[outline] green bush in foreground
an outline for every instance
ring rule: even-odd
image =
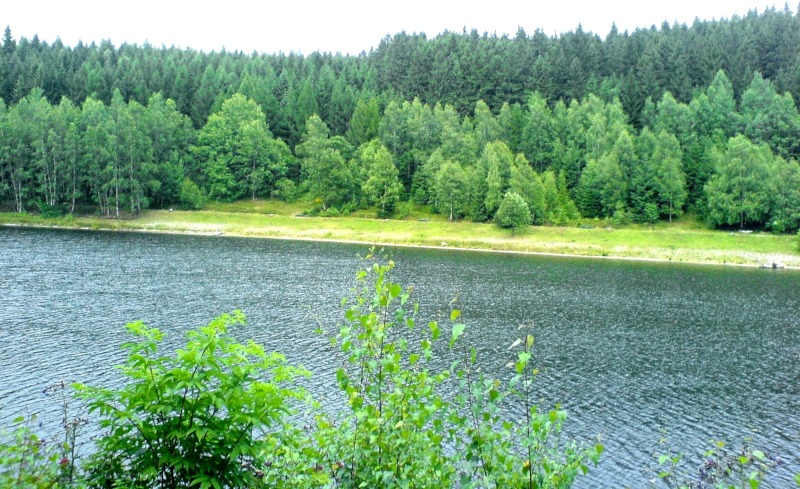
[[[348,412],[339,418],[320,417],[319,446],[323,448],[326,467],[330,467],[330,485],[337,487],[431,488],[452,487],[475,488],[494,487],[535,488],[563,488],[571,486],[575,478],[587,472],[589,462],[596,463],[603,450],[600,444],[587,449],[560,439],[561,427],[567,415],[558,409],[541,414],[531,402],[530,388],[535,372],[530,365],[533,338],[529,335],[514,342],[511,349],[519,349],[510,365],[516,373],[507,385],[476,373],[476,352],[463,347],[464,358],[455,347],[466,327],[457,321],[461,313],[452,311],[448,345],[456,360],[447,368],[435,368],[434,355],[445,353],[437,345],[443,333],[439,323],[431,321],[421,328],[417,318],[418,306],[409,301],[412,291],[389,279],[394,264],[390,263],[359,272],[357,278],[361,287],[349,305],[335,342],[346,356],[345,366],[337,372],[338,383],[347,400]],[[526,412],[526,423],[510,422],[504,409],[510,402],[523,402]],[[458,392],[452,400],[442,395],[444,390]]]
[[[59,452],[56,447],[48,443],[40,437],[30,428],[30,424],[35,422],[35,417],[28,419],[20,416],[14,420],[14,427],[11,433],[0,432],[0,466],[0,487],[7,489],[49,488],[56,487],[61,477],[59,466]]]
[[[124,345],[129,357],[120,370],[130,383],[119,389],[103,389],[77,385],[78,397],[88,402],[90,411],[98,411],[105,434],[97,440],[97,451],[86,466],[88,481],[92,487],[161,488],[195,487],[248,487],[256,483],[272,461],[270,450],[285,433],[286,415],[292,412],[293,402],[304,397],[303,392],[290,384],[294,378],[308,374],[304,370],[287,366],[283,356],[265,351],[252,341],[245,344],[237,343],[227,332],[231,326],[245,321],[240,312],[219,317],[206,326],[189,332],[186,347],[176,352],[175,356],[162,356],[158,350],[163,334],[140,323],[129,324],[128,329],[139,341]]]

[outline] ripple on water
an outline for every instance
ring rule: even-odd
[[[424,317],[447,315],[449,302],[455,297],[469,328],[466,337],[477,346],[484,370],[506,377],[507,346],[519,335],[518,325],[530,325],[536,338],[535,361],[542,371],[535,384],[535,397],[543,408],[560,402],[570,412],[566,435],[590,442],[600,435],[606,447],[605,460],[576,487],[641,487],[653,476],[654,454],[664,451],[661,438],[696,462],[713,438],[734,444],[751,437],[752,445],[782,456],[788,463],[770,476],[774,487],[786,487],[800,467],[800,337],[797,274],[707,267],[399,249],[393,251],[399,280],[416,286]],[[364,247],[317,243],[136,234],[0,229],[0,425],[23,412],[39,412],[51,428],[59,423],[58,403],[42,395],[43,388],[61,379],[105,386],[120,381],[113,366],[123,361],[119,347],[125,340],[123,324],[139,319],[168,333],[168,347],[176,347],[188,329],[205,323],[222,312],[241,309],[250,319],[237,333],[286,354],[290,362],[303,364],[315,373],[308,387],[329,406],[340,406],[332,377],[341,360],[323,338],[312,333],[319,323],[335,324],[340,297],[346,295]],[[521,417],[521,406],[511,406],[510,413]]]

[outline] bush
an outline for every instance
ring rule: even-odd
[[[190,179],[186,178],[181,185],[179,201],[182,208],[188,210],[197,210],[202,209],[206,201],[205,196],[196,184]]]
[[[585,449],[559,439],[566,413],[558,409],[540,413],[532,403],[531,385],[535,371],[530,365],[533,338],[528,336],[515,342],[511,349],[520,349],[512,362],[516,374],[508,385],[476,373],[476,350],[464,348],[462,360],[453,363],[450,369],[434,370],[432,361],[436,342],[442,340],[443,328],[433,320],[418,332],[417,305],[410,302],[412,290],[390,280],[392,262],[358,272],[357,279],[361,288],[349,304],[335,342],[346,356],[345,366],[336,373],[339,387],[347,399],[349,412],[339,418],[319,417],[318,442],[332,481],[343,487],[420,488],[465,487],[568,488],[574,479],[588,470],[587,463],[597,461],[603,449],[600,445]],[[455,309],[450,316],[449,347],[453,349],[465,331],[465,325],[457,321],[461,314]],[[523,402],[527,416],[524,423],[512,423],[505,416],[507,402]],[[442,392],[457,392],[453,401],[442,397]]]
[[[504,197],[495,215],[495,221],[497,225],[503,228],[510,228],[515,232],[519,229],[529,226],[531,223],[531,214],[527,204],[519,194],[512,192],[507,192]]]
[[[284,201],[291,201],[297,198],[299,192],[297,186],[293,180],[286,178],[282,178],[278,180],[275,186],[274,195],[277,199]]]
[[[38,201],[37,206],[39,215],[44,218],[56,218],[64,216],[67,212],[64,206],[55,205],[51,205],[43,201]]]
[[[624,225],[629,223],[629,217],[624,202],[617,202],[616,206],[611,219],[615,225]]]
[[[36,422],[35,416],[28,419],[20,417],[14,420],[15,425],[11,433],[0,432],[0,487],[9,489],[48,488],[56,487],[60,479],[61,472],[59,464],[61,458],[58,447],[41,438],[31,430],[30,426]]]
[[[291,380],[308,372],[285,365],[284,357],[275,353],[269,354],[252,341],[245,344],[238,343],[227,333],[231,326],[245,321],[239,312],[216,318],[207,325],[188,333],[188,344],[171,357],[160,355],[158,348],[163,336],[157,329],[150,329],[140,322],[128,324],[127,329],[138,340],[124,345],[129,357],[120,370],[130,383],[117,390],[77,386],[79,397],[89,402],[89,410],[99,412],[101,427],[107,431],[97,441],[97,451],[87,467],[89,483],[101,487],[171,488],[195,486],[202,487],[248,487],[260,480],[273,462],[274,448],[285,434],[283,419],[293,411],[292,402],[303,398],[303,392],[291,386]]]
[[[345,312],[345,323],[340,328],[335,340],[346,357],[345,366],[336,372],[338,384],[347,401],[349,412],[341,419],[320,418],[320,445],[327,460],[325,465],[332,468],[331,478],[344,487],[452,487],[456,468],[445,452],[444,443],[447,433],[448,404],[441,396],[439,388],[450,375],[447,371],[431,372],[428,363],[433,355],[432,344],[441,334],[436,322],[429,323],[427,334],[417,343],[409,342],[401,330],[413,331],[416,327],[415,308],[409,301],[410,290],[390,281],[388,274],[394,264],[384,265],[375,264],[371,270],[359,272],[358,279],[361,289]]]
[[[770,470],[780,464],[780,460],[771,457],[758,450],[754,450],[744,444],[737,449],[730,449],[723,441],[714,441],[712,447],[704,452],[702,465],[694,470],[688,469],[684,466],[685,461],[682,455],[671,453],[658,455],[658,465],[656,469],[659,479],[669,487],[694,488],[757,489]]]

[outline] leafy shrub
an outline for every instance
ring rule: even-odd
[[[388,274],[394,264],[384,265],[375,264],[370,271],[363,270],[356,276],[361,289],[349,305],[335,341],[346,356],[346,366],[338,370],[336,375],[340,390],[345,394],[349,411],[344,419],[320,419],[320,434],[332,480],[340,487],[452,487],[455,468],[442,446],[447,434],[446,421],[448,406],[438,389],[450,375],[447,371],[430,372],[428,364],[433,355],[433,343],[441,333],[436,322],[428,323],[428,332],[417,341],[406,339],[401,331],[414,331],[417,325],[415,318],[417,308],[409,302],[410,290],[390,281]]]
[[[588,470],[587,462],[597,462],[602,450],[601,444],[587,449],[559,439],[566,414],[558,408],[541,414],[532,403],[531,386],[535,372],[531,365],[533,338],[529,336],[514,343],[511,348],[522,347],[511,364],[517,372],[508,385],[475,372],[476,352],[465,348],[463,359],[453,363],[450,369],[434,370],[432,361],[436,343],[442,337],[442,328],[433,320],[418,332],[417,305],[408,301],[413,291],[389,280],[393,264],[389,262],[358,273],[359,291],[349,305],[335,341],[346,356],[346,366],[337,372],[338,387],[345,394],[349,411],[341,418],[320,417],[318,421],[320,446],[333,484],[339,487],[408,487],[429,488],[452,487],[477,488],[489,487],[566,488]],[[526,423],[514,423],[507,419],[506,404],[516,400],[526,404]],[[465,330],[465,324],[456,322],[461,314],[455,309],[450,316],[451,322],[449,347],[453,349]],[[453,400],[442,397],[442,391],[459,392]]]
[[[182,208],[188,210],[197,210],[202,209],[205,204],[205,196],[198,186],[189,178],[185,178],[181,186],[179,201]]]
[[[611,220],[616,225],[623,225],[628,224],[629,220],[629,215],[625,205],[623,202],[617,202]]]
[[[761,451],[751,449],[745,444],[732,451],[723,441],[716,441],[703,455],[704,460],[691,476],[682,474],[687,472],[683,467],[683,455],[671,453],[663,454],[658,456],[658,475],[660,480],[669,487],[691,488],[738,489],[757,489],[761,484],[769,470],[778,465],[780,461],[766,455]]]
[[[287,178],[281,178],[275,183],[274,197],[283,201],[291,201],[297,198],[299,191],[295,182]]]
[[[38,211],[40,216],[46,218],[55,218],[64,216],[66,214],[66,210],[63,206],[53,205],[43,201],[37,202]]]
[[[107,431],[97,441],[97,451],[87,468],[91,485],[102,487],[172,488],[195,486],[202,487],[247,487],[256,483],[272,464],[271,458],[284,432],[284,417],[292,411],[292,402],[305,396],[299,389],[285,386],[298,376],[308,374],[304,370],[287,366],[284,357],[275,353],[269,354],[252,341],[245,344],[237,343],[228,333],[229,327],[245,321],[243,315],[237,312],[218,317],[205,326],[189,332],[187,345],[173,356],[160,356],[158,348],[163,336],[157,329],[150,329],[140,322],[128,324],[127,329],[138,340],[124,345],[129,357],[120,370],[130,383],[118,390],[77,386],[79,397],[89,402],[89,410],[100,413],[100,426]]]
[[[341,215],[341,214],[338,208],[332,206],[326,209],[324,209],[319,212],[319,216],[324,217],[337,217]]]
[[[474,348],[464,355],[462,364],[455,374],[460,382],[457,409],[451,415],[450,424],[460,427],[462,434],[455,440],[456,452],[464,455],[460,462],[462,487],[570,488],[576,478],[588,472],[588,463],[597,464],[604,449],[600,443],[590,447],[582,447],[573,441],[562,440],[561,433],[568,414],[557,406],[549,411],[541,411],[533,402],[532,385],[538,370],[531,366],[534,337],[527,334],[512,343],[508,349],[514,353],[514,358],[506,365],[514,370],[514,375],[505,387],[498,381],[482,374],[476,367],[476,352]],[[507,420],[505,407],[512,402],[522,403],[525,414],[525,423],[512,423]]]
[[[497,225],[503,228],[510,228],[515,232],[531,224],[531,214],[528,205],[519,194],[512,192],[507,192],[503,198],[494,218]]]
[[[56,487],[60,478],[61,472],[59,465],[61,457],[57,446],[39,437],[31,428],[31,424],[36,424],[35,416],[28,419],[21,417],[15,418],[13,430],[9,433],[0,432],[0,487],[10,489],[49,488]]]
[[[643,213],[641,217],[641,222],[647,224],[654,224],[658,222],[660,216],[658,206],[652,203],[645,204]]]

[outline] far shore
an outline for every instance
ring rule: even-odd
[[[447,221],[440,218],[385,220],[368,217],[305,217],[262,211],[271,210],[266,200],[260,212],[239,212],[226,209],[202,211],[147,211],[137,218],[120,220],[95,217],[84,217],[47,219],[31,215],[0,214],[0,226],[15,227],[177,234],[216,237],[238,237],[357,244],[381,247],[396,247],[545,256],[746,267],[771,267],[773,263],[784,269],[800,270],[800,256],[794,236],[779,236],[763,233],[746,234],[673,226],[646,228],[631,226],[616,229],[606,226],[589,229],[548,227],[532,227],[515,235],[494,225]]]

